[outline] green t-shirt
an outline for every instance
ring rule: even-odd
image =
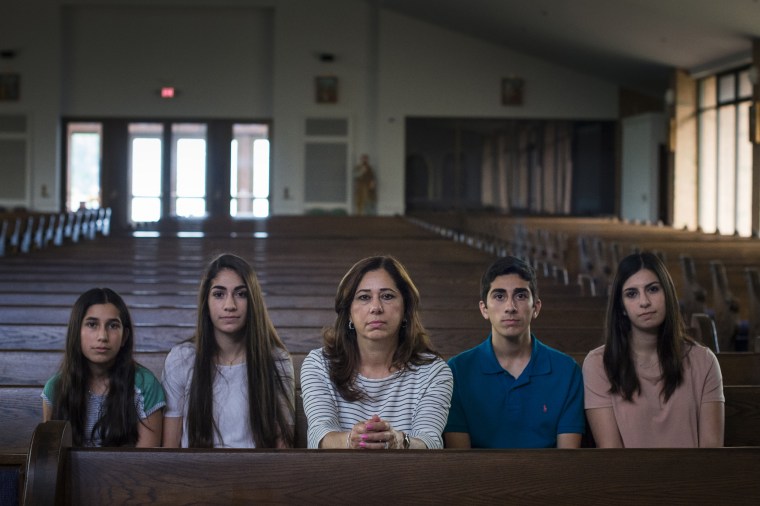
[[[151,371],[142,366],[138,365],[135,372],[135,406],[139,419],[146,419],[153,413],[166,405],[165,395],[161,384]],[[87,414],[84,433],[85,437],[84,446],[100,446],[101,442],[98,434],[92,434],[92,430],[101,415],[106,396],[88,393]],[[55,403],[54,394],[56,384],[59,379],[60,374],[56,374],[47,381],[43,389],[41,396],[46,403],[52,407]]]

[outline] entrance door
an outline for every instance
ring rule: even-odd
[[[139,122],[117,119],[67,120],[63,121],[68,137],[64,149],[66,192],[64,196],[68,209],[74,210],[83,207],[113,206],[114,216],[120,218],[112,222],[118,226],[132,226],[139,223],[157,222],[163,219],[180,218],[188,220],[228,215],[234,219],[262,218],[270,215],[270,126],[264,122],[243,123],[231,120],[180,122],[162,119]]]
[[[185,218],[201,218],[206,216],[206,125],[201,123],[130,123],[128,127],[129,135],[129,175],[131,192],[130,205],[130,219],[132,223],[159,221],[163,216]],[[169,150],[163,149],[166,144],[170,146]]]

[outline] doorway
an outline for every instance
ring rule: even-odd
[[[270,211],[270,127],[268,123],[219,120],[183,122],[166,120],[134,121],[105,119],[84,121],[66,120],[64,130],[67,136],[64,155],[66,176],[66,206],[70,211],[83,207],[115,206],[114,214],[123,216],[123,225],[131,227],[158,222],[167,219],[200,220],[214,216],[226,216],[233,219],[269,217]]]

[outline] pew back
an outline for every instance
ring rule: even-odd
[[[441,451],[396,451],[375,455],[364,452],[328,451],[157,451],[103,451],[72,450],[69,456],[69,471],[64,484],[69,494],[66,504],[191,504],[206,503],[239,504],[265,503],[270,504],[492,504],[496,503],[565,504],[644,504],[666,500],[670,504],[740,504],[760,495],[760,482],[742,477],[745,470],[760,467],[760,448],[724,450],[594,450],[560,451],[555,450]],[[583,486],[593,479],[593,487]]]

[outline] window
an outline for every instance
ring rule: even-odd
[[[70,211],[81,209],[99,208],[101,204],[101,184],[100,180],[101,164],[102,126],[100,123],[69,123],[67,127],[67,178],[66,208]]]
[[[270,177],[270,142],[268,136],[268,124],[234,124],[233,129],[233,139],[231,145],[230,184],[230,216],[238,218],[245,218],[250,217],[261,218],[269,216]]]
[[[159,123],[134,123],[129,125],[129,132],[130,158],[129,162],[131,185],[130,216],[132,222],[155,222],[161,218],[161,170],[163,125]]]
[[[307,118],[305,122],[304,169],[305,173],[304,190],[304,201],[309,212],[331,212],[347,214],[351,208],[349,192],[349,184],[351,176],[349,169],[350,124],[348,118]]]
[[[698,84],[698,133],[699,137],[698,170],[699,226],[704,231],[751,236],[752,162],[752,148],[749,138],[749,110],[752,91],[748,69],[745,68],[701,79]]]
[[[206,216],[206,124],[175,123],[171,125],[173,150],[172,163],[172,215],[185,218],[197,218]]]

